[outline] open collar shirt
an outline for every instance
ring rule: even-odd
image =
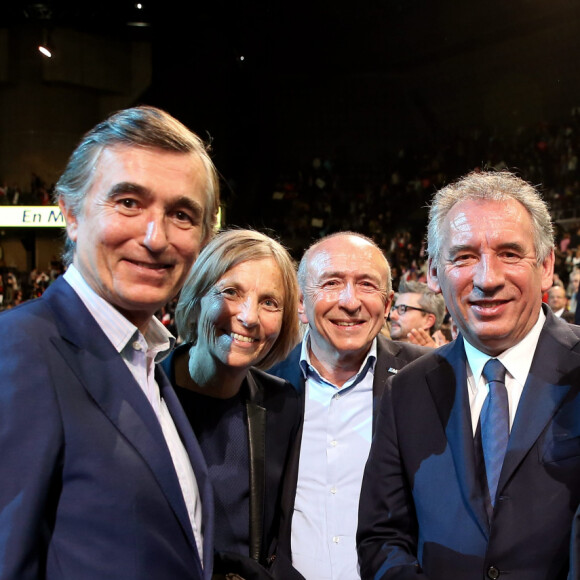
[[[340,388],[323,378],[310,363],[308,334],[303,338],[300,365],[305,381],[305,412],[294,513],[292,523],[292,549],[293,565],[308,580],[354,580],[359,577],[356,543],[359,498],[364,468],[368,455],[372,436],[373,384],[378,342],[375,338],[358,372]]]
[[[203,562],[202,512],[199,491],[193,470],[187,453],[168,409],[160,394],[159,386],[155,378],[155,364],[167,356],[174,346],[175,339],[156,317],[152,317],[144,334],[108,302],[101,297],[89,286],[75,266],[71,264],[65,273],[64,278],[77,294],[122,358],[151,405],[158,419],[174,465],[192,526],[201,562]]]

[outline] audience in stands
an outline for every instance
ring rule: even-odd
[[[311,242],[333,232],[344,230],[354,230],[370,237],[382,248],[392,267],[393,290],[397,292],[400,281],[425,281],[426,256],[424,242],[427,206],[433,191],[468,170],[479,167],[494,169],[516,168],[524,179],[540,184],[557,229],[555,277],[567,290],[568,310],[574,314],[577,304],[571,274],[580,269],[580,109],[574,107],[568,119],[558,123],[539,123],[535,126],[523,127],[509,136],[501,136],[474,129],[462,135],[452,135],[446,142],[440,141],[433,147],[400,148],[380,169],[374,170],[372,164],[361,168],[323,156],[312,159],[306,167],[281,175],[273,193],[257,220],[272,231],[298,259]],[[0,179],[0,204],[42,204],[51,188],[39,176],[32,173],[29,191]],[[19,281],[20,290],[12,295],[19,301],[37,297],[56,276],[48,270],[49,283],[42,279],[28,283],[24,273],[0,267],[0,274],[3,278],[4,296],[0,309],[13,306],[6,292],[8,271],[12,271]],[[167,311],[161,314],[167,321]]]

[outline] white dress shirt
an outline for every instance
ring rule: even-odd
[[[503,364],[507,371],[505,381],[508,398],[510,426],[511,430],[521,395],[528,376],[541,331],[547,317],[540,308],[538,320],[526,336],[518,343],[496,357],[492,357],[480,351],[474,347],[464,338],[464,342],[467,360],[467,378],[473,431],[474,435],[477,429],[480,413],[489,391],[489,387],[482,375],[483,368],[489,359],[496,358]]]
[[[160,423],[176,472],[189,516],[201,561],[203,566],[203,547],[201,503],[196,479],[188,456],[165,402],[160,396],[160,390],[154,376],[155,364],[167,356],[173,347],[175,339],[157,318],[153,317],[144,335],[116,309],[96,293],[86,282],[80,272],[71,264],[63,276],[77,294],[125,362],[151,405]]]
[[[356,536],[360,490],[364,468],[368,455],[372,436],[373,384],[377,347],[375,339],[357,374],[340,388],[323,379],[310,363],[308,351],[308,335],[303,339],[300,365],[305,378],[305,412],[295,504],[292,523],[292,559],[294,567],[308,580],[355,580],[360,577],[356,549]]]

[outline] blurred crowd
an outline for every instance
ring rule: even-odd
[[[52,193],[55,184],[48,185],[41,177],[32,172],[31,177],[30,185],[28,189],[23,189],[21,185],[17,183],[8,184],[5,182],[0,181],[0,205],[50,205]]]
[[[386,250],[393,238],[410,229],[414,243],[420,246],[427,218],[426,208],[434,191],[473,169],[509,169],[539,188],[548,202],[555,222],[559,223],[580,222],[580,108],[574,108],[567,119],[559,123],[539,123],[535,126],[523,127],[508,137],[474,129],[461,135],[453,135],[432,145],[422,145],[415,148],[401,148],[382,163],[373,163],[359,169],[329,156],[321,156],[309,161],[307,165],[281,175],[263,219],[293,248],[305,247],[312,240],[332,232],[348,229],[355,230],[374,238]]]
[[[468,171],[476,168],[500,170],[508,168],[539,187],[549,204],[557,230],[555,285],[565,287],[568,312],[573,313],[577,304],[574,272],[580,267],[580,106],[570,112],[568,118],[558,123],[543,123],[521,128],[509,137],[474,129],[462,135],[453,135],[433,146],[423,145],[415,149],[402,148],[377,170],[374,165],[359,170],[330,156],[315,157],[306,166],[281,175],[260,219],[262,224],[276,235],[298,260],[311,241],[336,231],[353,230],[371,237],[384,251],[392,268],[393,286],[396,292],[401,281],[426,281],[426,259],[424,239],[428,205],[434,191]],[[56,260],[45,270],[27,273],[0,267],[0,310],[38,296],[62,271],[62,265]],[[49,204],[51,188],[37,174],[32,174],[29,192],[17,186],[0,185],[0,204]],[[172,304],[159,314],[168,327],[173,325]]]
[[[62,262],[57,259],[53,259],[46,270],[39,270],[35,269],[29,272],[20,272],[14,268],[0,267],[0,310],[4,310],[16,306],[25,301],[36,298],[41,296],[51,283],[65,271]]]

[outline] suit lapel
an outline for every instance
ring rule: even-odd
[[[403,367],[405,363],[398,360],[397,356],[401,350],[400,345],[393,341],[386,341],[380,334],[377,338],[377,360],[375,366],[373,384],[373,414],[372,431],[374,435],[376,423],[380,408],[380,401],[385,390],[389,378],[395,375],[397,370]]]
[[[260,557],[263,532],[265,487],[266,473],[266,459],[265,455],[266,437],[266,409],[262,406],[261,393],[250,371],[247,376],[247,380],[250,393],[250,397],[246,404],[248,428],[250,475],[250,557],[259,562]]]
[[[443,347],[440,352],[442,357],[438,366],[426,375],[426,380],[445,431],[461,490],[466,502],[471,508],[475,518],[484,536],[489,537],[489,524],[480,482],[476,472],[475,463],[474,442],[468,394],[466,364],[463,341],[460,337],[448,347]]]
[[[373,401],[378,402],[382,396],[386,387],[387,379],[393,375],[391,368],[393,365],[389,363],[393,360],[389,360],[396,356],[396,353],[388,352],[381,340],[377,340],[377,360],[375,366],[373,384]],[[377,404],[373,404],[373,426],[376,419],[376,415],[378,414]]]
[[[578,337],[568,329],[567,324],[557,320],[548,312],[548,319],[540,337],[530,371],[519,403],[511,433],[498,487],[498,493],[506,485],[557,411],[573,386],[567,377],[580,363],[580,353],[571,351],[578,346]],[[466,372],[466,361],[462,337],[439,351],[442,358],[439,365],[425,376],[443,425],[453,457],[464,499],[471,506],[483,532],[488,538],[489,532],[484,499],[475,469],[475,461]]]
[[[196,549],[191,526],[174,466],[159,422],[149,402],[121,357],[71,287],[63,280],[58,280],[52,286],[59,283],[47,297],[51,307],[56,313],[62,340],[54,339],[54,344],[90,396],[115,427],[132,445],[148,465],[192,545]],[[170,411],[175,420],[174,411]]]
[[[297,391],[299,395],[302,416],[295,440],[290,452],[284,484],[282,488],[282,497],[281,504],[283,508],[287,505],[287,509],[282,509],[278,542],[278,552],[283,555],[289,562],[291,559],[291,526],[294,507],[299,467],[299,463],[303,430],[306,397],[305,393],[306,387],[305,380],[299,366],[301,344],[300,342],[296,348],[292,351],[287,360],[291,359],[295,362],[293,367],[285,367],[288,371],[294,373],[294,382],[290,381],[283,373],[275,374],[289,381]]]
[[[213,563],[214,513],[213,490],[204,457],[187,418],[175,393],[165,374],[160,367],[156,367],[156,379],[162,390],[162,395],[185,448],[188,454],[194,473],[200,496],[202,511],[203,548],[204,570],[211,570]],[[187,512],[180,514],[176,513],[188,535],[190,542],[197,552],[197,547]]]
[[[580,354],[571,350],[578,344],[578,339],[568,328],[566,323],[560,324],[550,314],[540,336],[530,371],[519,402],[511,432],[498,486],[498,492],[502,489],[513,475],[518,466],[535,443],[557,411],[573,386],[566,377],[569,373],[580,366]]]

